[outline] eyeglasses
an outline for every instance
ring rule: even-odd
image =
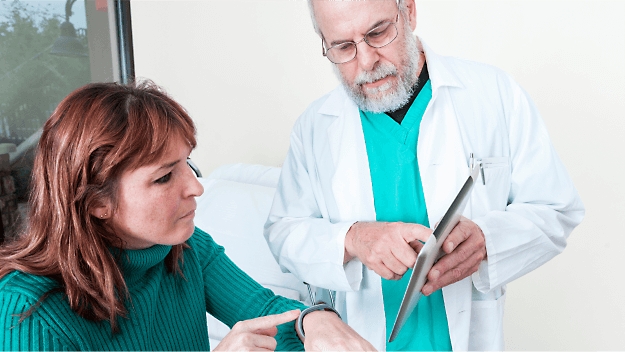
[[[324,41],[322,37],[322,54],[328,58],[332,63],[337,64],[347,63],[355,58],[357,54],[357,45],[363,41],[370,46],[374,48],[381,48],[391,43],[398,35],[396,24],[398,21],[399,13],[396,18],[395,22],[385,22],[367,32],[361,40],[357,42],[346,42],[337,44],[325,50]]]

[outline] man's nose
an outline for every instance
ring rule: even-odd
[[[357,53],[357,57],[358,63],[361,69],[365,71],[371,71],[379,60],[379,55],[377,49],[370,46],[364,41],[358,44]]]

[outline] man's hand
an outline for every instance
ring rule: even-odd
[[[274,338],[278,331],[276,326],[297,319],[300,312],[298,309],[275,315],[270,315],[244,321],[240,321],[234,325],[232,329],[216,347],[214,351],[274,351],[277,345],[275,338]]]
[[[304,347],[306,351],[369,351],[375,351],[374,347],[340,319],[334,312],[322,311],[316,311],[308,314],[304,317],[303,324],[305,335]]]
[[[417,254],[416,250],[419,246],[419,241],[426,242],[433,230],[418,224],[395,222],[356,222],[346,234],[344,264],[356,257],[366,266],[382,277],[389,280],[397,280],[401,278],[408,268],[412,268],[416,260]]]
[[[460,221],[454,228],[443,243],[442,249],[446,254],[432,268],[428,274],[428,281],[421,291],[426,296],[443,287],[463,279],[471,275],[477,271],[480,264],[487,257],[484,234],[476,224],[463,216]]]

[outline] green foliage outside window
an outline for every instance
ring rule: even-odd
[[[51,46],[59,36],[59,26],[64,19],[62,15],[35,8],[27,2],[13,1],[0,1],[0,62],[0,142],[10,142],[18,144],[36,132],[50,115],[60,100],[73,90],[89,82],[90,78],[89,57],[70,57],[56,56],[49,53]],[[79,31],[78,38],[86,43],[85,34]]]

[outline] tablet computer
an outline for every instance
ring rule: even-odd
[[[479,163],[471,170],[471,174],[466,181],[456,197],[418,254],[410,279],[391,333],[389,339],[389,343],[394,340],[405,323],[408,317],[415,307],[422,295],[421,291],[427,280],[427,275],[436,261],[445,254],[441,249],[443,242],[459,221],[468,201],[471,191],[480,171],[481,166]]]

